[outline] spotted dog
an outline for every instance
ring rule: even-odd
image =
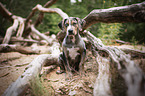
[[[72,76],[72,72],[79,72],[81,76],[82,72],[83,74],[84,68],[84,64],[86,53],[86,49],[85,44],[80,35],[79,32],[80,31],[82,30],[82,27],[84,23],[84,21],[78,18],[74,17],[71,17],[67,18],[61,21],[58,25],[60,28],[60,29],[65,31],[66,33],[66,35],[62,43],[62,47],[63,51],[60,55],[59,58],[59,62],[60,70],[57,71],[58,74],[60,74],[64,72],[68,72],[68,74]]]

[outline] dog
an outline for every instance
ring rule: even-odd
[[[63,52],[60,55],[58,60],[60,68],[61,69],[57,71],[57,74],[62,74],[60,73],[68,72],[69,75],[72,76],[72,72],[79,72],[81,76],[82,73],[83,75],[84,69],[84,63],[86,55],[86,49],[85,44],[80,35],[79,32],[82,31],[82,28],[85,21],[82,20],[82,19],[74,17],[71,17],[64,19],[58,24],[59,28],[65,32],[66,32],[65,38],[63,40],[62,44],[62,48]]]

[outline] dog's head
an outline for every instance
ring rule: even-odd
[[[80,32],[78,31],[82,31],[82,28],[85,22],[85,21],[79,18],[75,17],[68,17],[70,18],[63,19],[58,25],[60,29],[65,31],[67,35],[76,35]]]

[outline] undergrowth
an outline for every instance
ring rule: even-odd
[[[36,77],[33,81],[32,79],[30,86],[31,84],[31,93],[30,91],[31,96],[52,96],[51,93],[48,92],[51,90],[52,90],[50,87],[50,90],[48,88],[47,90],[48,86],[46,89],[45,85],[46,87],[46,83],[44,83],[44,81],[42,77]],[[49,91],[48,91],[48,90],[49,90]]]

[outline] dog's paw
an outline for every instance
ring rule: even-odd
[[[56,74],[61,74],[66,72],[62,70],[58,70],[57,69]]]

